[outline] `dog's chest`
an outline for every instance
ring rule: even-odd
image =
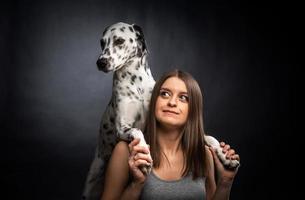
[[[121,71],[116,73],[114,77],[114,83],[113,88],[115,93],[114,95],[119,97],[121,98],[125,98],[134,99],[140,101],[144,101],[150,98],[151,92],[152,89],[155,83],[154,79],[145,72],[144,72],[140,70],[128,70],[124,71]]]

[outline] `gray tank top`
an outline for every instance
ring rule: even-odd
[[[206,200],[205,182],[205,178],[199,178],[195,180],[192,180],[192,173],[178,180],[169,181],[160,179],[153,171],[148,175],[145,184],[142,190],[140,198],[142,200]]]

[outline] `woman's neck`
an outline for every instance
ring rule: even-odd
[[[168,129],[159,127],[158,129],[157,127],[157,135],[160,146],[163,152],[167,155],[171,155],[175,154],[179,151],[181,150],[181,136],[182,138],[181,130],[179,129]]]

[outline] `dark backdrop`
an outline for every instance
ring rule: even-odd
[[[295,92],[295,67],[291,58],[294,52],[288,41],[290,29],[287,17],[273,4],[248,3],[223,1],[195,3],[189,1],[82,1],[36,1],[15,1],[1,4],[1,73],[0,77],[1,99],[1,138],[2,144],[1,168],[3,168],[5,191],[10,195],[10,199],[18,198],[33,199],[80,199],[87,171],[94,153],[98,131],[99,122],[110,97],[112,74],[105,74],[97,70],[95,62],[100,52],[99,40],[105,27],[119,21],[138,24],[143,28],[149,51],[149,62],[153,75],[157,78],[164,72],[174,68],[178,68],[189,72],[199,81],[205,96],[205,130],[219,139],[227,142],[239,152],[242,164],[233,186],[231,195],[232,199],[272,199],[285,196],[289,191],[284,180],[288,172],[281,167],[286,166],[281,150],[287,141],[282,140],[284,133],[290,133],[294,130]],[[283,7],[285,12],[289,11],[288,7]]]

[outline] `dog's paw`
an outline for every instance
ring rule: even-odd
[[[144,136],[141,130],[137,129],[133,129],[132,132],[133,137],[135,138],[139,138],[140,140],[139,144],[137,145],[144,147],[149,148],[147,143],[146,142],[144,138]],[[143,174],[147,175],[151,172],[152,168],[152,164],[147,164],[149,165],[144,165],[140,166],[140,170],[141,170]],[[150,155],[149,155],[150,157],[152,156]]]
[[[226,157],[226,153],[225,155],[222,151],[222,149],[219,143],[214,137],[210,136],[205,136],[205,141],[206,139],[207,144],[215,149],[216,149],[216,154],[217,152],[218,157],[225,167],[230,168],[235,168],[239,166],[240,164],[241,163],[237,160],[231,160],[227,158]]]
[[[152,169],[152,165],[148,164],[150,165],[146,165],[140,166],[140,169],[144,175],[146,175],[150,174]]]
[[[238,167],[240,164],[238,160],[231,160],[227,158],[226,157],[226,153],[225,155],[222,151],[222,148],[219,146],[220,147],[216,147],[216,152],[218,156],[218,157],[220,160],[224,165],[225,166],[228,168],[232,169]]]

